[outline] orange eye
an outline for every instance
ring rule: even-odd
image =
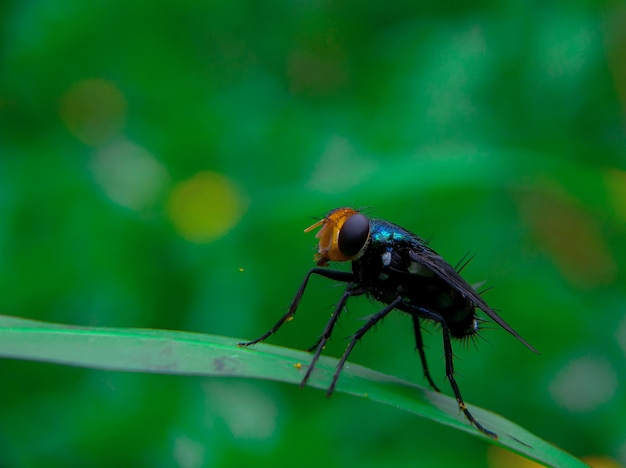
[[[305,233],[322,226],[316,236],[319,240],[318,252],[315,256],[316,263],[320,266],[327,266],[329,261],[346,261],[351,259],[359,253],[366,244],[369,237],[369,222],[367,218],[357,211],[351,208],[338,208],[327,214],[325,218],[305,229]]]

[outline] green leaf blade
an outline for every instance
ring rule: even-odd
[[[67,326],[4,316],[0,316],[0,357],[45,362],[104,370],[215,377],[234,377],[271,380],[294,384],[300,383],[311,357],[307,352],[263,344],[248,348],[238,348],[238,339],[220,336],[172,331],[140,329],[125,329]],[[470,409],[479,421],[499,435],[499,439],[494,441],[478,431],[468,423],[460,412],[454,399],[392,376],[380,373],[352,363],[347,363],[335,391],[369,399],[439,422],[482,438],[548,466],[582,467],[586,464],[546,442],[517,425],[489,411],[474,406]],[[307,385],[324,390],[328,387],[337,363],[335,358],[321,357]]]

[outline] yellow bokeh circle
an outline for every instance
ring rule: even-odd
[[[203,171],[186,180],[179,182],[171,191],[168,198],[167,209],[168,215],[181,236],[190,241],[202,243],[210,242],[224,235],[238,223],[246,210],[247,204],[245,197],[237,185],[224,175],[215,172]]]

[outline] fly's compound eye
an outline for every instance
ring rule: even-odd
[[[368,241],[370,231],[368,218],[362,214],[358,213],[348,218],[341,227],[338,237],[338,247],[340,252],[348,258],[356,256],[361,251]]]

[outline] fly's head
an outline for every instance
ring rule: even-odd
[[[316,236],[319,240],[318,251],[313,258],[318,266],[327,266],[329,261],[343,262],[356,259],[364,252],[370,237],[370,227],[368,218],[360,212],[351,208],[337,208],[327,214],[324,218],[307,228],[304,232],[309,232],[316,228],[321,227]]]

